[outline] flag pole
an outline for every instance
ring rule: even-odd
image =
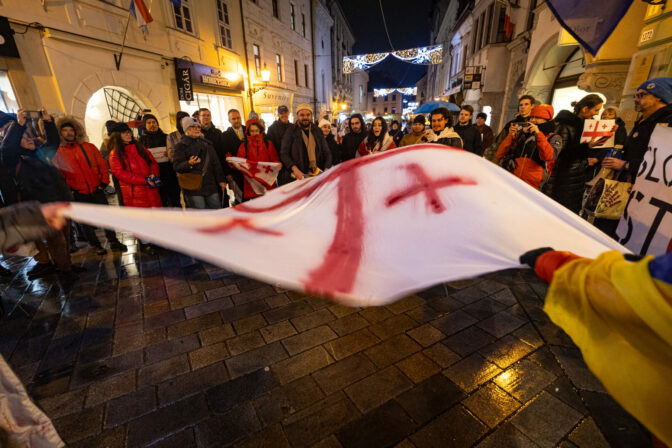
[[[119,54],[114,54],[115,63],[117,71],[119,71],[122,58],[125,47],[125,43],[127,35],[128,28],[130,23],[131,15],[131,11],[129,6],[129,9],[127,21],[122,41],[121,49]]]

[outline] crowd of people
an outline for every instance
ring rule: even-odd
[[[226,161],[227,157],[240,157],[252,162],[274,162],[282,165],[277,181],[279,185],[317,175],[333,166],[351,159],[419,143],[434,143],[462,149],[492,161],[576,213],[580,213],[592,178],[604,169],[613,170],[615,178],[633,178],[637,172],[655,125],[672,122],[672,83],[669,78],[658,78],[655,83],[644,83],[635,94],[635,106],[641,117],[629,135],[616,107],[605,107],[600,118],[616,120],[614,147],[623,149],[616,153],[599,147],[606,137],[581,143],[584,121],[597,117],[604,105],[600,96],[590,93],[573,104],[573,110],[554,111],[549,104],[538,104],[530,94],[520,97],[518,112],[496,136],[487,124],[487,114],[479,113],[473,122],[473,107],[464,104],[457,116],[440,106],[427,116],[417,115],[403,129],[398,121],[389,122],[378,116],[368,125],[361,114],[353,114],[345,122],[345,132],[340,134],[326,117],[316,120],[310,104],[298,104],[292,124],[288,106],[277,107],[277,120],[267,127],[253,112],[244,125],[240,110],[228,110],[229,128],[223,132],[213,124],[210,110],[202,108],[192,115],[182,111],[176,113],[176,130],[167,134],[160,128],[158,119],[149,112],[142,115],[142,124],[136,134],[127,123],[107,121],[107,136],[99,149],[89,141],[83,125],[71,115],[54,119],[43,108],[39,120],[42,133],[39,138],[27,124],[28,114],[20,109],[16,115],[2,114],[0,128],[4,135],[0,149],[0,191],[3,205],[33,201],[43,203],[73,201],[107,205],[111,183],[119,205],[138,207],[182,207],[208,209],[228,207],[234,198],[245,201],[258,196],[246,177]],[[73,229],[99,254],[128,250],[112,230],[105,230],[107,245],[100,241],[95,228],[87,225],[72,225],[51,233],[43,240],[36,241],[36,263],[29,273],[31,279],[56,272],[66,278],[76,278],[78,268],[70,263],[70,252],[77,249]],[[618,220],[595,218],[594,224],[613,238]],[[140,240],[140,251],[152,253],[157,249]],[[3,266],[0,274],[10,275]]]

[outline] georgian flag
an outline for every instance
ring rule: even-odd
[[[235,157],[227,157],[226,160],[230,166],[242,172],[252,187],[255,193],[259,195],[264,195],[266,191],[274,186],[281,168],[281,164],[276,162],[254,162],[243,158]]]
[[[598,140],[605,137],[609,137],[604,143],[598,146],[594,146],[594,148],[610,148],[614,146],[615,138],[615,134],[614,130],[615,124],[615,120],[611,119],[600,120],[588,119],[584,121],[584,128],[580,139],[580,143],[588,143],[593,139]]]
[[[578,216],[498,166],[474,154],[440,145],[423,144],[400,148],[343,162],[318,176],[290,183],[269,191],[265,195],[231,208],[217,210],[147,209],[74,203],[63,213],[73,219],[89,224],[132,232],[139,238],[219,265],[231,271],[286,288],[321,296],[353,306],[376,306],[385,304],[441,282],[469,278],[497,270],[520,267],[519,256],[532,249],[549,246],[591,258],[611,249],[627,252],[622,246]]]

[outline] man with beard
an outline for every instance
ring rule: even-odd
[[[168,156],[167,149],[167,135],[160,128],[157,118],[151,114],[144,114],[143,120],[145,131],[139,140],[152,154],[159,166],[159,177],[161,181],[159,192],[164,207],[180,207],[180,191],[173,165]]]
[[[361,114],[353,114],[350,118],[349,122],[350,131],[343,136],[341,147],[341,156],[339,162],[343,162],[355,158],[359,146],[366,136],[367,134],[364,128],[364,121]]]
[[[56,122],[61,138],[61,145],[53,159],[53,163],[59,170],[72,191],[75,201],[95,204],[108,205],[103,189],[109,184],[109,170],[107,162],[103,159],[98,149],[88,141],[82,125],[77,119],[71,116],[63,116]],[[107,252],[99,241],[94,228],[84,223],[83,227],[86,238],[90,245],[95,248],[98,255],[103,255]],[[120,242],[113,230],[105,229],[105,233],[110,246],[110,250],[126,252],[127,247]]]
[[[283,183],[288,183],[294,180],[300,180],[307,176],[313,176],[331,167],[332,163],[332,157],[322,132],[318,126],[312,122],[312,107],[308,104],[300,104],[297,108],[298,122],[287,130],[282,140],[280,158],[283,164],[282,177]]]
[[[278,118],[268,129],[267,134],[267,138],[271,141],[278,152],[280,151],[282,139],[286,131],[291,127],[291,123],[289,121],[289,110],[287,106],[282,105],[277,108]]]

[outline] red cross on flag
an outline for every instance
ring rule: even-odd
[[[587,143],[594,139],[595,140],[599,140],[607,137],[603,143],[594,146],[594,148],[610,148],[614,146],[615,124],[615,119],[595,120],[589,119],[584,121],[584,128],[582,133],[580,143]]]
[[[143,239],[197,257],[235,272],[287,288],[325,297],[353,306],[382,305],[441,282],[468,278],[497,270],[520,267],[518,257],[526,251],[542,247],[554,247],[592,258],[610,249],[627,250],[576,215],[501,168],[473,154],[439,145],[424,144],[400,148],[344,162],[318,176],[291,183],[270,191],[265,195],[232,208],[211,211],[152,209],[102,206],[76,203],[65,213],[77,221],[129,231]]]
[[[268,189],[272,187],[275,183],[281,168],[281,164],[276,162],[258,162],[250,161],[246,159],[237,157],[227,157],[226,160],[230,166],[242,172],[252,187],[256,194],[260,195],[264,195]]]

